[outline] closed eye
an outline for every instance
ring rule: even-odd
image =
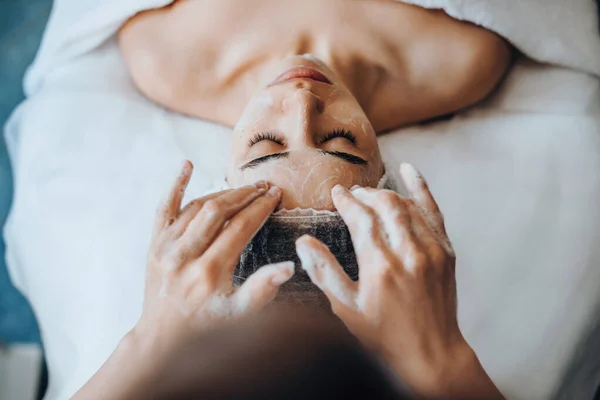
[[[336,129],[324,135],[321,139],[320,143],[322,144],[328,141],[332,140],[336,138],[343,138],[349,141],[353,144],[356,144],[357,140],[355,135],[351,132],[344,129]]]
[[[284,140],[275,134],[270,132],[261,132],[263,133],[258,133],[251,137],[248,143],[248,147],[251,147],[262,141],[270,141],[278,144],[283,146],[285,144]]]

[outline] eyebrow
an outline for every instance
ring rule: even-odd
[[[357,156],[350,154],[336,151],[318,150],[319,153],[323,155],[333,156],[341,159],[349,163],[357,165],[367,165],[369,162]],[[275,153],[271,154],[261,157],[255,159],[247,163],[240,167],[240,170],[244,170],[248,168],[252,168],[264,163],[274,160],[288,157],[291,152],[282,152],[280,153]]]

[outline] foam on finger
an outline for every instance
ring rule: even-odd
[[[289,261],[270,265],[262,267],[256,272],[250,276],[246,282],[238,289],[233,297],[235,305],[236,313],[242,314],[252,310],[258,310],[262,308],[275,298],[280,287],[294,275],[295,269],[294,262]]]
[[[296,243],[296,249],[303,268],[308,274],[314,284],[322,290],[328,297],[330,301],[334,300],[348,307],[353,307],[355,302],[355,284],[344,271],[328,248],[315,239],[308,237],[302,237]]]

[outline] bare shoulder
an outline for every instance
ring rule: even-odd
[[[379,130],[383,131],[453,113],[479,102],[494,91],[510,67],[512,56],[512,46],[495,33],[473,24],[456,20],[439,10],[427,10],[412,6],[403,5],[402,13],[409,22],[400,29],[396,28],[391,38],[396,41],[396,46],[401,62],[378,93],[379,98],[374,101],[371,110],[372,117]]]
[[[191,81],[201,66],[202,58],[190,56],[200,54],[205,55],[211,51],[210,35],[205,33],[212,28],[203,17],[207,14],[206,9],[213,2],[184,0],[178,0],[165,7],[140,12],[124,24],[119,31],[119,46],[124,60],[134,84],[145,96],[163,106],[178,112],[188,113],[188,109]]]
[[[427,25],[414,43],[414,47],[407,49],[410,77],[414,82],[422,84],[436,77],[435,82],[437,95],[454,97],[456,90],[472,88],[474,92],[470,94],[469,98],[476,101],[490,92],[507,70],[511,60],[511,47],[506,41],[496,34],[484,28],[465,22],[454,20],[444,14],[445,23]]]
[[[124,60],[134,84],[143,94],[159,103],[163,103],[169,89],[169,79],[170,73],[166,70],[167,65],[164,60],[169,51],[173,34],[170,30],[170,19],[174,8],[173,3],[163,8],[143,11],[130,18],[120,29],[118,37],[119,46]],[[156,79],[160,76],[164,79]]]

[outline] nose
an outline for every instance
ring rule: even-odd
[[[298,82],[298,87],[291,96],[284,101],[284,112],[290,117],[296,120],[297,141],[294,140],[298,145],[312,147],[314,140],[312,136],[313,126],[319,114],[323,113],[324,107],[324,102],[316,95],[302,86],[302,82]]]
[[[302,82],[298,82],[298,89],[294,91],[293,95],[288,98],[285,105],[288,112],[304,115],[308,118],[313,115],[316,115],[322,113],[324,108],[324,102],[316,95],[309,90],[304,88]]]

